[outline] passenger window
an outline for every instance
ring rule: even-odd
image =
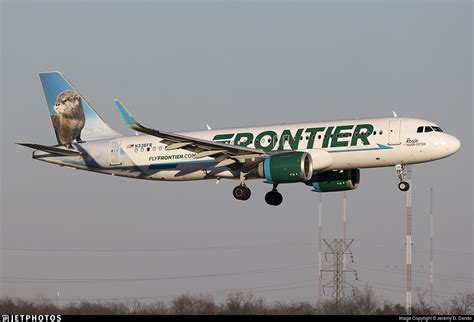
[[[379,132],[379,135],[382,135],[383,133],[383,131],[381,129]]]
[[[422,133],[423,131],[423,126],[421,126],[417,128],[417,133]]]
[[[373,131],[373,135],[376,135],[378,133],[375,131]]]
[[[425,126],[425,132],[432,132],[433,130],[431,127],[427,126]]]

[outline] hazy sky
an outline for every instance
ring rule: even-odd
[[[31,150],[13,144],[19,141],[56,144],[37,72],[60,69],[107,122],[116,130],[132,134],[121,122],[112,100],[119,97],[145,125],[168,131],[201,130],[209,123],[213,128],[351,118],[387,116],[395,109],[399,115],[424,118],[435,122],[462,141],[462,149],[451,158],[414,166],[413,197],[414,224],[413,286],[429,290],[429,189],[434,187],[435,235],[435,287],[437,301],[474,288],[473,238],[472,75],[472,1],[346,1],[280,2],[172,1],[76,1],[2,1],[1,137],[1,294],[31,298],[40,295],[54,298],[59,290],[61,302],[73,299],[167,297],[183,293],[212,293],[219,301],[229,290],[246,289],[271,301],[315,300],[317,293],[317,202],[319,195],[303,184],[281,185],[284,202],[279,208],[266,205],[263,195],[271,188],[259,179],[248,183],[253,192],[249,202],[236,201],[231,194],[236,181],[207,181],[176,183],[132,180],[61,168],[31,159]],[[405,303],[404,246],[406,225],[404,193],[399,192],[394,168],[362,170],[360,188],[348,193],[348,236],[356,239],[352,248],[360,285],[369,284],[384,298]],[[323,194],[323,238],[341,237],[341,193]]]

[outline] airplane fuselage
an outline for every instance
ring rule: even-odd
[[[286,183],[303,183],[311,187],[314,192],[336,192],[356,189],[360,181],[360,169],[394,166],[399,179],[398,188],[402,191],[410,190],[410,183],[404,180],[407,174],[406,165],[438,160],[454,154],[460,147],[460,141],[452,135],[445,133],[433,122],[415,118],[391,117],[285,124],[213,130],[173,133],[147,127],[140,123],[117,98],[114,102],[125,124],[138,135],[126,136],[115,131],[106,123],[59,71],[39,73],[49,113],[58,144],[53,146],[27,142],[18,142],[19,145],[35,149],[32,158],[61,166],[117,176],[148,180],[181,181],[211,179],[236,179],[240,181],[232,193],[236,200],[247,201],[252,194],[245,182],[249,179],[260,179],[273,186],[265,196],[265,203],[276,207],[282,203],[283,197],[277,186]]]
[[[421,119],[397,117],[330,121],[309,123],[271,125],[265,126],[184,132],[177,133],[190,137],[229,144],[239,145],[265,151],[303,151],[313,155],[313,162],[317,165],[318,157],[317,151],[324,151],[331,156],[331,164],[314,172],[393,166],[403,164],[413,164],[431,161],[446,157],[456,152],[460,146],[459,141],[452,135],[442,132],[435,123]],[[209,157],[195,159],[196,153],[183,149],[166,150],[166,144],[161,143],[162,139],[148,135],[138,135],[95,140],[72,144],[76,150],[82,152],[84,156],[59,156],[37,150],[33,153],[34,158],[63,166],[113,175],[142,179],[177,181],[223,178],[240,179],[240,170],[229,167],[216,167],[217,162],[215,158]],[[250,174],[247,179],[257,178],[255,174]]]

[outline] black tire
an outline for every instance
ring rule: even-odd
[[[275,192],[274,203],[273,205],[275,206],[279,206],[282,202],[283,201],[283,197],[281,193],[277,192]]]
[[[275,192],[271,191],[269,192],[265,195],[265,199],[266,203],[270,205],[275,205],[273,204],[274,202],[274,193]]]
[[[243,199],[246,194],[245,187],[241,186],[236,186],[233,190],[233,195],[236,199],[241,200],[245,200]]]
[[[245,192],[243,198],[240,200],[248,200],[251,196],[251,190],[247,187],[243,187]]]
[[[398,186],[399,190],[404,191],[408,191],[410,188],[410,186],[408,182],[402,181],[398,184]]]
[[[267,203],[268,204],[273,206],[277,206],[281,204],[283,199],[282,195],[279,192],[275,191],[269,191],[265,196],[265,200]]]

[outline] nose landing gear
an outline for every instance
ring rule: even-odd
[[[395,168],[400,181],[398,185],[399,190],[404,191],[408,191],[410,188],[410,184],[404,180],[406,173],[406,165],[402,164],[398,165],[396,165]]]
[[[404,191],[408,191],[410,188],[410,186],[408,182],[402,181],[398,184],[398,186],[399,190]]]

